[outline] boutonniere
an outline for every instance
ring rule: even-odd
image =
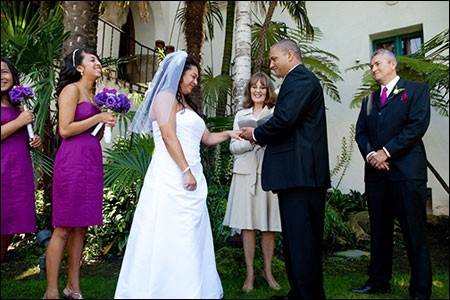
[[[408,102],[407,101],[409,97],[406,90],[404,89],[406,88],[401,88],[395,87],[394,91],[393,89],[393,94],[396,95],[402,92],[400,100],[404,102]]]
[[[399,88],[396,86],[393,91],[393,94],[396,95],[401,92],[406,90],[404,89],[406,88]]]

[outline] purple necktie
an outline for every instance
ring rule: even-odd
[[[388,91],[387,87],[384,87],[381,94],[380,98],[380,102],[381,106],[384,106],[386,103],[388,98],[387,91]]]

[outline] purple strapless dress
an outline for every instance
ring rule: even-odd
[[[54,227],[84,227],[102,224],[103,177],[102,151],[100,143],[97,137],[91,135],[92,128],[80,134],[63,140],[56,154],[54,165],[53,183],[52,216],[52,223]],[[86,119],[100,112],[99,108],[92,103],[84,101],[79,103],[76,108],[74,120],[79,121]]]
[[[26,127],[23,127],[2,141],[1,142],[1,235],[33,232],[37,231],[36,220],[33,167],[28,142],[28,136]],[[15,107],[1,107],[1,126],[17,118],[21,111]]]

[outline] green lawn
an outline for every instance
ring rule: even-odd
[[[408,298],[408,291],[409,273],[406,257],[401,256],[394,259],[394,278],[392,282],[392,292],[388,294],[365,296],[355,295],[348,291],[364,283],[366,279],[367,258],[356,260],[330,256],[325,259],[324,267],[326,296],[330,299],[348,299],[352,298],[367,299],[403,299]],[[37,255],[33,254],[23,257],[13,255],[7,263],[2,264],[1,279],[1,298],[9,299],[26,298],[41,298],[45,290],[46,281],[38,278],[39,269]],[[218,266],[221,276],[225,299],[266,299],[275,294],[281,295],[287,293],[288,285],[280,260],[275,260],[274,274],[282,286],[282,290],[275,292],[271,290],[261,276],[257,276],[255,284],[255,290],[247,294],[240,291],[244,277],[244,267],[240,259],[230,266],[230,254],[227,259],[222,259],[223,253],[219,251]],[[121,261],[111,259],[105,262],[97,262],[83,265],[81,282],[83,294],[86,298],[103,299],[113,297]],[[433,261],[433,291],[432,298],[437,299],[448,299],[448,255],[446,263]],[[65,275],[63,273],[60,284],[61,291],[65,283]],[[232,249],[233,255],[240,255],[242,249]],[[259,260],[257,267],[261,264]]]

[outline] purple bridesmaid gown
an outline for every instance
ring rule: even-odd
[[[2,141],[1,142],[1,235],[35,232],[37,228],[36,221],[33,167],[30,153],[27,130],[23,127]],[[21,111],[15,107],[1,107],[1,124],[3,125],[17,118]]]
[[[84,227],[102,224],[103,175],[102,152],[100,142],[97,137],[91,135],[92,128],[80,134],[63,140],[57,152],[54,162],[52,212],[52,223],[54,227]],[[86,119],[100,112],[99,108],[90,102],[83,101],[79,103],[76,108],[74,120],[79,121]]]

